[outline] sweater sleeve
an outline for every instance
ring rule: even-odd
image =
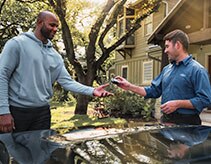
[[[9,81],[13,72],[18,64],[19,60],[18,54],[19,54],[18,46],[17,42],[13,39],[10,39],[5,45],[2,51],[0,58],[0,97],[0,115],[10,113],[9,108],[9,92],[8,94],[9,86]]]
[[[64,65],[63,66],[60,73],[58,78],[57,80],[60,85],[66,90],[81,94],[91,96],[93,96],[94,88],[89,86],[84,85],[78,82],[71,78],[71,77],[67,71]]]

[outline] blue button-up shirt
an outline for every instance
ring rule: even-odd
[[[183,114],[199,114],[203,109],[203,108],[207,107],[211,105],[211,88],[208,73],[206,69],[203,66],[193,59],[191,55],[190,55],[178,64],[175,62],[171,63],[165,67],[159,75],[152,81],[151,86],[145,87],[146,94],[145,98],[157,98],[162,95],[161,105],[171,100],[190,100],[195,109],[190,109],[180,108],[174,111]]]

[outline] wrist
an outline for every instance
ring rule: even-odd
[[[181,108],[181,106],[182,100],[176,100],[176,105],[177,109],[180,108]]]
[[[126,90],[132,90],[133,86],[133,84],[129,83],[128,84],[126,87]]]

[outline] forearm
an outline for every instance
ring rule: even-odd
[[[128,86],[128,90],[129,90],[142,96],[146,96],[146,92],[144,88],[144,87],[137,86],[133,84],[131,84]]]
[[[178,109],[182,109],[180,108],[187,109],[193,110],[194,108],[194,107],[190,101],[191,100],[172,100],[170,101],[169,101],[161,105],[161,109],[163,113],[169,114],[177,110]]]
[[[71,77],[67,71],[65,67],[63,67],[57,80],[58,82],[65,90],[80,94],[91,96],[92,96],[94,92],[94,88],[90,86],[84,85],[78,82],[71,78]]]
[[[0,94],[0,115],[10,113],[9,110],[9,105],[8,98],[9,100],[8,95],[9,95],[8,92],[8,87],[9,89],[8,85],[9,81],[8,83],[8,78],[4,75],[6,74],[3,68],[2,70],[1,68],[0,73],[0,89],[1,87]]]
[[[177,108],[182,108],[191,109],[195,109],[190,100],[176,100],[177,104]]]

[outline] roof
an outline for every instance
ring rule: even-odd
[[[151,43],[155,37],[155,35],[157,35],[160,31],[167,23],[176,13],[180,8],[186,0],[179,0],[175,6],[174,7],[169,13],[162,21],[153,32],[148,39],[148,43]]]
[[[211,6],[208,2],[209,1],[189,0],[179,0],[174,7],[169,13],[162,21],[153,32],[148,39],[148,43],[156,44],[160,44],[164,35],[169,32],[174,30],[177,29],[183,30],[184,32],[188,34],[190,41],[191,44],[207,44],[211,43],[211,26],[210,19],[207,18],[209,10]]]

